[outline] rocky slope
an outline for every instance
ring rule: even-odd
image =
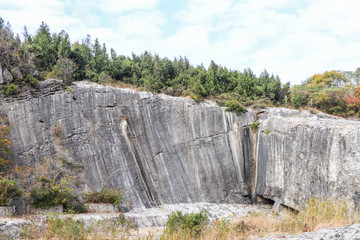
[[[350,198],[357,204],[360,198],[360,152],[358,148],[360,144],[360,123],[319,114],[301,113],[295,110],[283,109],[269,109],[260,113],[252,111],[238,116],[210,102],[197,104],[192,100],[91,84],[84,82],[79,82],[68,91],[62,90],[56,81],[47,80],[40,83],[39,89],[21,94],[15,98],[6,98],[1,100],[2,114],[6,115],[13,126],[11,132],[13,158],[16,163],[35,167],[46,160],[67,162],[84,168],[80,175],[83,182],[79,191],[99,190],[103,185],[122,189],[134,207],[150,207],[164,204],[202,202],[223,203],[248,203],[258,195],[293,208],[298,208],[313,195],[324,197]],[[250,126],[258,118],[261,123],[257,132],[251,131]]]

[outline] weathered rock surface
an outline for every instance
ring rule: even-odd
[[[104,204],[100,203],[94,204],[95,203],[90,204],[88,203],[84,205],[86,206],[86,212],[89,213],[118,213],[119,211],[118,207],[116,205],[110,204]]]
[[[352,199],[355,204],[359,204],[360,184],[360,122],[352,121],[324,114],[320,115],[305,114],[295,110],[283,109],[269,109],[267,115],[262,115],[257,144],[257,177],[256,190],[257,194],[272,200],[280,199],[282,204],[297,209],[302,205],[312,196],[317,196],[323,198],[333,198]]]
[[[24,227],[25,227],[31,224],[31,222],[27,220],[22,219],[4,218],[0,218],[0,239],[6,240],[9,239],[9,240],[16,239],[20,239],[21,237],[21,233]]]
[[[12,67],[11,71],[13,78],[17,80],[23,80],[23,76],[19,68],[17,67],[13,68]]]
[[[12,216],[15,212],[15,207],[13,206],[0,206],[0,217],[7,217]]]
[[[51,91],[54,82],[48,81],[40,84],[40,89],[33,96],[3,101],[2,109],[13,126],[11,134],[13,158],[16,163],[35,167],[40,160],[47,158],[65,158],[74,163],[85,167],[84,179],[85,183],[85,190],[100,190],[103,185],[122,189],[133,207],[149,207],[163,204],[200,202],[227,203],[243,203],[249,201],[250,193],[252,150],[252,138],[249,127],[253,121],[255,113],[251,112],[238,116],[212,103],[203,103],[197,104],[192,100],[161,95],[154,96],[150,93],[101,86],[84,82],[77,83],[72,91]]]

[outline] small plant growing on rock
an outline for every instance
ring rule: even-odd
[[[115,189],[104,187],[100,190],[102,191],[94,191],[86,194],[86,202],[91,203],[110,203],[114,205],[116,205],[124,200],[123,197],[123,193],[120,191]]]
[[[56,137],[60,139],[64,138],[63,137],[63,127],[60,125],[55,126],[53,128],[53,132]]]
[[[257,131],[257,130],[259,126],[260,122],[256,121],[254,121],[251,126],[251,128],[253,131]]]
[[[190,96],[196,103],[201,103],[199,102],[204,101],[204,98],[200,95],[199,94],[195,94],[191,93]]]

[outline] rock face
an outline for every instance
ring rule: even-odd
[[[163,95],[154,96],[149,93],[119,89],[81,82],[71,91],[59,91],[52,93],[46,89],[52,84],[44,82],[43,94],[23,100],[10,99],[3,102],[2,108],[13,126],[11,132],[13,158],[17,163],[35,167],[40,160],[51,158],[65,158],[72,163],[85,166],[84,180],[85,184],[85,191],[100,190],[103,185],[122,189],[133,207],[150,207],[168,203],[210,202],[217,203],[240,203],[249,202],[252,158],[252,138],[249,127],[254,119],[256,113],[250,112],[241,116],[228,112],[212,103],[197,104],[192,100],[170,97]]]
[[[268,115],[263,115],[258,133],[257,152],[257,174],[256,193],[266,198],[274,200],[278,198],[285,205],[297,209],[302,205],[312,196],[323,198],[333,198],[352,199],[355,204],[359,204],[360,184],[360,122],[350,121],[326,115],[319,115],[305,114],[295,110],[283,109],[268,109]]]
[[[322,114],[315,115],[288,109],[269,109],[258,114],[253,111],[238,116],[210,102],[197,104],[192,100],[101,86],[84,82],[77,83],[70,91],[61,90],[55,81],[41,81],[38,89],[32,93],[15,98],[8,98],[0,101],[2,111],[8,118],[12,125],[11,134],[13,158],[16,163],[33,167],[45,159],[65,159],[73,164],[84,167],[82,178],[84,182],[82,191],[100,190],[103,185],[122,189],[134,208],[152,207],[164,204],[205,202],[218,203],[248,203],[258,195],[281,204],[297,209],[313,195],[321,197],[352,198],[356,205],[360,199],[360,123]],[[256,133],[251,130],[250,125],[258,118],[261,123]]]

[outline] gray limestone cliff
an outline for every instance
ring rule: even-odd
[[[104,185],[121,189],[134,207],[148,207],[172,203],[208,202],[219,203],[240,203],[249,202],[250,191],[252,152],[252,140],[249,128],[255,116],[254,111],[238,116],[212,103],[196,103],[192,100],[121,89],[82,82],[76,84],[71,91],[50,91],[56,83],[50,80],[43,82],[33,97],[10,98],[2,101],[2,109],[12,126],[11,133],[13,158],[16,163],[33,167],[40,161],[47,159],[65,158],[72,163],[84,166],[84,191],[99,190]]]
[[[164,204],[201,202],[222,203],[248,203],[258,195],[268,199],[279,201],[284,205],[297,209],[311,196],[345,198],[353,199],[355,204],[359,202],[360,182],[360,123],[320,114],[301,113],[295,110],[283,109],[270,109],[257,113],[252,111],[238,116],[211,102],[196,103],[192,100],[110,87],[80,82],[69,91],[62,90],[54,80],[42,81],[36,90],[11,98],[1,99],[1,112],[5,114],[12,125],[11,133],[13,160],[18,164],[34,167],[40,162],[50,158],[57,159],[64,158],[68,161],[85,167],[81,175],[83,182],[81,191],[99,190],[104,185],[121,189],[134,207],[150,207]],[[261,123],[256,133],[251,130],[250,125],[258,118]]]
[[[257,150],[257,170],[256,193],[268,199],[278,199],[285,205],[296,209],[305,204],[308,199],[313,196],[324,198],[348,199],[358,206],[360,202],[360,122],[347,120],[329,115],[304,113],[295,110],[283,109],[269,109],[267,115],[263,115],[258,133]]]

